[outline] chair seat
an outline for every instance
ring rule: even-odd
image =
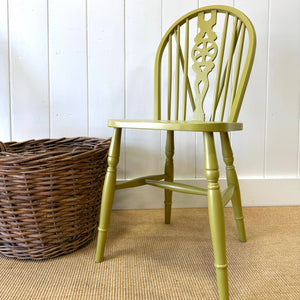
[[[143,120],[116,120],[112,119],[108,121],[108,127],[120,128],[143,129],[160,130],[183,131],[189,131],[212,132],[220,132],[237,131],[243,129],[243,124],[234,122],[211,122],[189,121],[175,121],[161,120],[155,121],[151,120],[147,121]]]

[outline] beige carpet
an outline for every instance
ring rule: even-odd
[[[0,276],[0,300],[15,299],[171,299],[217,299],[212,249],[209,233],[207,209],[200,209],[173,209],[172,225],[163,225],[163,210],[130,210],[113,212],[106,250],[106,261],[100,264],[94,263],[95,241],[86,247],[69,255],[41,262],[19,261],[0,256],[1,271]],[[300,299],[300,207],[244,208],[248,238],[248,243],[240,243],[237,238],[237,234],[230,207],[225,209],[226,220],[230,294],[232,299]]]

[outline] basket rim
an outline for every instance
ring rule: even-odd
[[[85,155],[89,153],[107,151],[111,142],[111,138],[103,139],[105,138],[85,137],[77,137],[73,138],[41,139],[32,139],[20,142],[16,142],[14,141],[3,143],[5,147],[8,145],[16,145],[20,146],[25,145],[29,143],[35,143],[35,145],[48,144],[61,144],[62,148],[61,150],[55,149],[56,150],[47,149],[43,152],[25,152],[19,153],[4,151],[0,151],[0,162],[3,163],[13,160],[19,163],[23,163],[33,161],[41,161],[46,162],[53,159],[53,158],[62,160],[67,159],[71,157],[77,157],[81,155]],[[94,141],[96,143],[94,147],[87,146],[85,147],[80,147],[80,142],[90,142]],[[64,143],[73,143],[78,142],[78,146],[70,147],[68,149],[64,149]]]

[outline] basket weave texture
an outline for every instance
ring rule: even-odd
[[[6,256],[21,259],[27,259],[38,260],[51,258],[70,253],[87,244],[93,239],[97,231],[102,189],[107,166],[107,156],[110,140],[94,138],[64,138],[56,139],[31,140],[19,143],[15,142],[0,143],[0,253]]]

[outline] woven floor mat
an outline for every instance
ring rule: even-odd
[[[217,291],[208,221],[208,213],[205,207],[195,209],[173,209],[172,224],[166,226],[163,222],[163,210],[131,210],[113,211],[106,249],[104,262],[96,265],[94,258],[96,247],[95,241],[84,248],[71,254],[48,260],[35,262],[10,259],[0,256],[1,271],[0,278],[0,299],[122,299],[126,300],[137,299],[217,299]],[[229,283],[231,299],[258,299],[267,300],[300,299],[300,207],[253,207],[244,209],[248,242],[242,243],[238,241],[231,207],[225,209],[227,252],[229,271]]]

